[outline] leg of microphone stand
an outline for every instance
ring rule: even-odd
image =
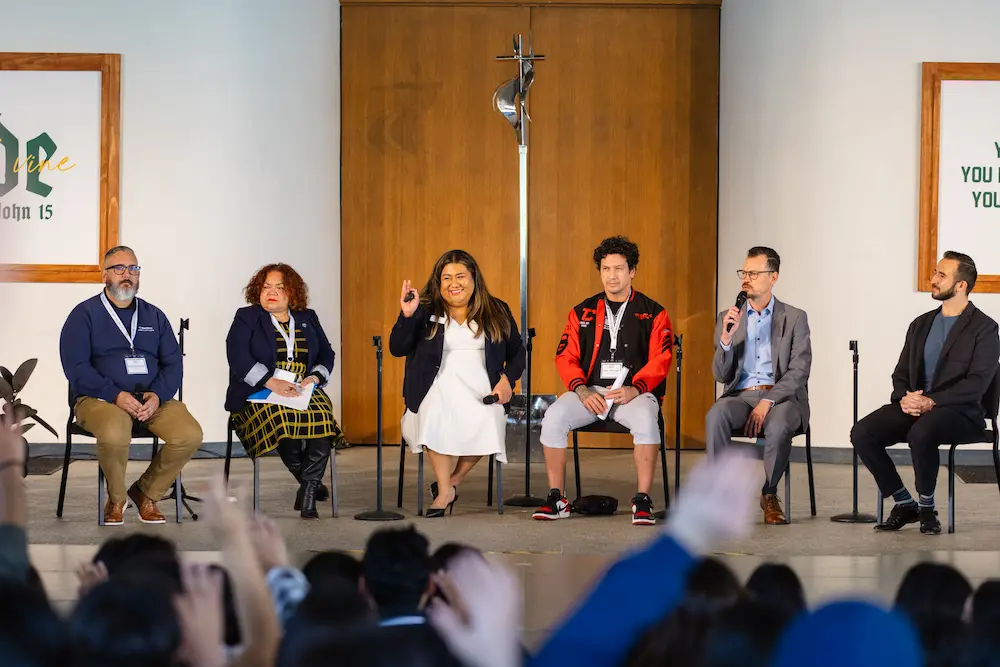
[[[853,495],[852,512],[836,515],[830,518],[833,522],[854,524],[865,523],[877,523],[877,518],[871,514],[859,513],[858,508],[858,460],[857,451],[852,448]],[[855,345],[854,350],[854,372],[853,421],[856,426],[858,419],[858,359]]]
[[[383,462],[382,457],[383,423],[383,393],[382,380],[383,376],[382,359],[382,342],[380,336],[375,336],[372,343],[376,348],[377,370],[377,469],[376,473],[377,481],[377,510],[356,514],[354,518],[361,521],[389,521],[402,520],[404,515],[394,512],[383,511]],[[335,451],[331,451],[331,456],[335,456]]]
[[[525,393],[525,432],[524,436],[525,444],[525,492],[523,496],[515,496],[503,502],[512,506],[532,508],[539,507],[544,504],[544,500],[531,495],[530,488],[531,442],[531,405],[532,395],[531,391],[532,341],[536,331],[530,327],[526,333],[526,348]],[[498,487],[498,498],[500,498],[500,492]]]

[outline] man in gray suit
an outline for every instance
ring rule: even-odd
[[[777,494],[777,486],[789,459],[793,434],[809,420],[807,385],[811,364],[810,332],[805,312],[775,299],[772,292],[779,275],[780,257],[772,248],[754,247],[749,250],[742,269],[737,272],[748,298],[744,308],[732,308],[719,314],[715,334],[715,351],[713,361],[713,375],[716,381],[725,385],[723,394],[706,414],[706,433],[709,456],[731,444],[733,431],[738,428],[746,437],[755,438],[766,433],[764,451],[765,480],[760,502],[766,524],[774,525],[786,523]]]

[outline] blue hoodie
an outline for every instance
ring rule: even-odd
[[[105,308],[100,294],[77,305],[67,319],[61,332],[60,352],[64,373],[69,381],[74,400],[82,396],[97,398],[113,404],[120,392],[132,393],[138,386],[141,390],[155,393],[162,404],[173,398],[182,384],[182,356],[172,328],[163,312],[145,301],[135,299],[138,320],[134,351],[146,359],[148,373],[144,375],[131,375],[126,372],[125,357],[131,353],[128,341]],[[126,316],[125,321],[130,324],[130,316]]]

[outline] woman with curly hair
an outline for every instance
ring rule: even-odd
[[[403,392],[407,409],[401,421],[402,436],[416,454],[426,446],[437,481],[430,486],[434,500],[425,517],[443,517],[446,508],[450,514],[458,495],[457,487],[482,456],[494,455],[505,463],[505,406],[512,397],[513,387],[525,369],[525,348],[508,305],[490,294],[474,257],[462,250],[449,250],[438,259],[424,287],[418,292],[408,280],[403,283],[399,316],[390,336],[390,354],[406,358]]]
[[[318,519],[316,502],[328,499],[331,492],[321,481],[335,443],[342,435],[329,398],[321,389],[329,382],[334,362],[334,352],[315,312],[308,308],[308,288],[299,274],[290,266],[278,263],[265,266],[255,273],[243,293],[249,305],[237,311],[227,339],[227,353],[230,369],[230,380],[225,407],[232,415],[233,426],[249,457],[256,458],[276,448],[285,465],[300,484],[294,506],[303,519]],[[251,395],[265,388],[279,396],[294,397],[310,385],[315,386],[306,411],[275,404],[247,402]]]

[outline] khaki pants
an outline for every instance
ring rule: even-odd
[[[203,433],[199,424],[190,414],[184,404],[173,399],[162,405],[143,426],[164,442],[138,482],[138,489],[155,502],[159,501],[183,467],[202,443]],[[126,499],[125,471],[129,456],[133,418],[114,404],[88,397],[78,399],[75,410],[78,424],[96,437],[98,463],[106,477],[110,501],[122,504]]]

